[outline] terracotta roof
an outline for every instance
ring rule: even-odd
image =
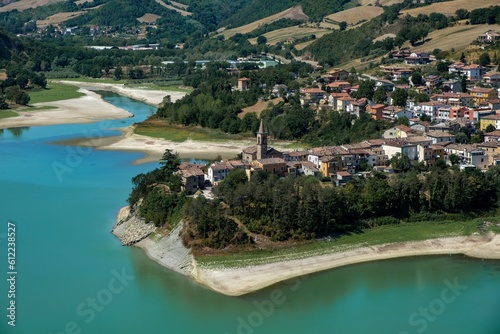
[[[483,134],[486,136],[491,136],[500,137],[500,130],[496,130],[488,133]]]
[[[407,126],[402,124],[398,125],[394,127],[396,128],[403,131],[408,132],[414,132],[414,130]]]
[[[481,93],[488,93],[492,91],[496,92],[496,90],[492,88],[475,87],[471,89],[470,92]]]
[[[340,171],[336,173],[338,174],[337,175],[344,177],[348,177],[353,175],[346,171]]]
[[[286,162],[281,158],[266,158],[264,159],[259,159],[255,160],[257,161],[263,165],[274,164],[286,164]]]
[[[431,131],[427,133],[426,132],[426,136],[437,138],[444,138],[449,137],[453,137],[455,136],[449,133],[450,132],[442,131]]]
[[[248,148],[243,149],[243,153],[249,154],[253,154],[257,153],[257,145],[253,145],[255,146],[246,147]]]
[[[326,92],[319,88],[305,88],[300,90],[301,93],[326,93]]]

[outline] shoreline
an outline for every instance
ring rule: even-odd
[[[431,239],[423,241],[392,243],[362,247],[346,251],[308,257],[299,259],[238,268],[216,269],[201,268],[194,262],[190,277],[200,284],[225,295],[232,296],[239,296],[251,293],[290,279],[353,264],[403,257],[459,254],[480,259],[500,260],[500,235],[491,233],[486,236],[477,235]]]

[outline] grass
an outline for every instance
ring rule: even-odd
[[[0,110],[0,119],[8,118],[13,117],[15,117],[19,115],[15,112],[8,110]]]
[[[217,129],[211,129],[192,126],[188,127],[182,127],[169,125],[161,121],[156,121],[152,122],[145,122],[140,124],[134,129],[134,133],[141,135],[157,138],[160,138],[174,142],[183,142],[187,140],[217,142],[226,142],[229,140],[243,140],[248,138],[243,136],[243,135],[229,134]]]
[[[77,98],[86,95],[77,91],[79,88],[75,86],[56,83],[50,83],[47,85],[47,89],[36,90],[29,92],[30,100],[30,104],[45,102],[50,102],[69,99]]]
[[[272,31],[268,32],[263,35],[267,38],[267,45],[274,45],[280,42],[284,42],[290,38],[295,38],[297,39],[310,36],[314,34],[319,40],[323,35],[331,33],[332,31],[327,29],[307,27],[293,26]],[[250,43],[255,44],[257,43],[257,38],[249,38]]]
[[[336,13],[330,15],[325,18],[338,23],[344,20],[347,24],[354,25],[363,20],[370,20],[375,17],[383,13],[383,9],[381,7],[367,6],[359,6]]]
[[[443,237],[466,236],[479,231],[477,227],[484,221],[491,221],[496,223],[500,222],[500,216],[490,218],[478,218],[471,220],[458,222],[454,221],[430,221],[410,223],[403,223],[399,225],[389,225],[366,230],[361,233],[342,236],[336,239],[317,241],[278,250],[258,250],[249,252],[197,257],[196,260],[201,267],[210,268],[234,268],[304,258],[312,256],[334,253],[367,246],[398,242],[418,241]],[[500,228],[494,226],[489,229],[496,233],[500,233]]]
[[[95,78],[83,77],[80,77],[76,78],[61,78],[60,80],[77,82],[96,83],[100,83],[119,84],[125,84],[129,81],[127,80],[116,80],[109,78]]]
[[[126,84],[126,87],[130,88],[134,88],[147,90],[151,90],[170,91],[188,93],[192,92],[193,89],[187,88],[183,88],[176,86],[171,85],[167,86],[163,86],[152,83],[147,83],[143,84]]]

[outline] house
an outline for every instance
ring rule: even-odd
[[[303,150],[305,151],[299,151],[283,152],[283,159],[288,162],[292,162],[307,161],[308,159],[309,151]]]
[[[340,98],[337,100],[337,104],[336,108],[337,110],[346,112],[348,108],[349,104],[350,105],[357,100],[355,98],[347,97],[342,97],[344,98]]]
[[[328,105],[332,107],[333,110],[338,110],[343,108],[340,105],[343,103],[339,103],[339,99],[348,98],[350,98],[349,94],[344,92],[340,92],[342,93],[331,93],[328,97]]]
[[[430,63],[430,57],[428,53],[422,52],[413,52],[408,56],[404,58],[405,60],[405,64],[410,65],[425,65]]]
[[[379,120],[383,118],[383,110],[386,106],[382,104],[375,104],[371,105],[367,105],[366,110],[367,113],[371,114],[372,118],[376,120]]]
[[[438,86],[443,82],[443,78],[439,76],[433,75],[431,75],[424,78],[426,86],[430,88],[434,88]]]
[[[429,132],[424,134],[424,136],[432,140],[432,144],[438,144],[444,142],[455,142],[455,135],[453,135],[447,132],[441,131],[431,131]]]
[[[274,85],[271,92],[272,96],[277,97],[281,97],[285,96],[288,92],[288,88],[286,85],[282,84],[277,84],[275,85]]]
[[[256,172],[260,171],[264,171],[270,173],[281,176],[284,176],[287,172],[287,165],[286,161],[281,158],[266,158],[262,159],[258,159],[250,162],[250,167],[247,171],[247,175],[250,179],[252,175]]]
[[[420,144],[417,145],[418,153],[418,161],[423,163],[427,166],[431,168],[438,159],[441,159],[445,161],[446,158],[444,152],[444,147],[439,145]]]
[[[336,186],[343,186],[353,178],[352,174],[346,171],[340,171],[336,173],[336,178],[334,182],[335,182]]]
[[[223,180],[229,173],[233,168],[233,166],[225,161],[220,161],[222,162],[216,162],[209,166],[208,171],[208,178],[212,185],[216,185],[218,182]]]
[[[250,81],[248,78],[244,77],[238,79],[238,84],[237,89],[240,91],[244,91],[248,90]]]
[[[382,117],[385,119],[391,120],[395,120],[402,117],[407,117],[408,119],[413,117],[413,113],[412,111],[407,109],[394,106],[391,106],[393,105],[385,107],[382,111]]]
[[[187,195],[192,195],[196,193],[200,189],[204,189],[205,178],[205,174],[202,169],[206,166],[203,165],[190,163],[188,162],[184,162],[179,165],[179,169],[178,173],[180,174],[182,182],[182,188],[185,190]]]
[[[320,172],[322,176],[327,177],[331,175],[331,174],[342,170],[343,166],[343,164],[342,159],[338,156],[324,156],[320,158]]]
[[[388,91],[393,91],[395,87],[395,84],[392,82],[388,80],[381,79],[377,79],[376,81],[375,79],[375,88],[382,87],[383,87]]]
[[[488,30],[482,35],[478,36],[477,40],[481,43],[494,43],[499,40],[500,40],[500,34],[497,32],[493,30]]]
[[[488,165],[490,166],[495,164],[496,166],[496,160],[494,157],[499,155],[500,151],[499,152],[500,146],[500,142],[498,141],[488,141],[483,143],[477,144],[477,148],[483,150],[487,156],[488,158]]]
[[[499,87],[500,85],[500,73],[495,71],[490,71],[483,76],[483,79],[484,83],[491,85],[493,87]]]
[[[431,95],[430,100],[433,101],[440,102],[446,105],[452,106],[452,107],[456,106],[473,107],[474,105],[474,100],[471,94],[465,93],[455,93],[450,92],[446,93],[436,94]]]
[[[336,82],[332,82],[326,85],[326,87],[330,88],[332,92],[346,92],[350,91],[351,85],[349,82],[345,81],[334,81]]]
[[[453,144],[449,144],[444,147],[445,151],[449,156],[453,154],[459,157],[459,164],[472,165],[481,169],[486,169],[488,164],[488,159],[483,150],[479,149],[475,145]]]
[[[318,168],[312,162],[308,161],[304,161],[303,163],[302,161],[301,167],[302,173],[305,175],[312,176],[316,176],[316,177],[320,175],[320,172]]]
[[[485,72],[486,68],[480,65],[476,64],[470,64],[472,65],[465,66],[461,68],[462,73],[465,75],[468,80],[472,80],[472,81],[481,79]]]
[[[493,99],[495,100],[491,100],[487,101],[488,108],[492,110],[500,110],[500,99]]]
[[[398,153],[401,154],[405,154],[412,160],[416,160],[418,156],[417,145],[410,143],[404,139],[400,138],[395,139],[387,140],[385,144],[382,147],[389,160]]]
[[[485,142],[494,141],[500,141],[500,130],[497,130],[487,133],[484,134],[484,140]]]
[[[455,79],[449,79],[442,82],[442,88],[443,92],[450,92],[455,93],[462,92],[462,87],[461,80]]]
[[[479,105],[480,103],[485,102],[489,100],[493,100],[498,98],[498,93],[495,89],[491,88],[473,87],[469,92],[473,99],[475,105]]]
[[[462,73],[462,68],[466,66],[464,63],[460,62],[456,62],[448,66],[448,73],[450,74],[454,74],[461,75]]]
[[[406,80],[411,77],[412,71],[408,69],[399,69],[393,73],[392,78],[395,81],[402,80]]]
[[[349,74],[350,73],[345,70],[337,68],[334,68],[326,73],[331,77],[331,81],[346,81],[348,78]]]
[[[415,131],[410,128],[410,127],[403,125],[398,125],[386,130],[383,134],[382,137],[387,139],[398,138],[405,138],[412,134],[414,134]]]
[[[321,99],[323,99],[326,94],[326,92],[319,88],[306,88],[300,90],[300,100],[302,105],[307,104],[315,104],[319,103]]]
[[[485,116],[480,118],[480,130],[485,131],[489,125],[490,125],[494,126],[496,130],[500,130],[500,116],[495,114],[496,115],[491,115]]]
[[[438,117],[438,109],[446,106],[446,105],[440,102],[434,101],[430,101],[428,102],[424,102],[419,104],[420,110],[420,114],[424,114],[432,118],[433,119],[437,117]]]

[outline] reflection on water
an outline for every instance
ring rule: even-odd
[[[7,130],[11,133],[14,138],[19,139],[22,137],[22,134],[30,129],[30,127],[15,127],[11,128],[7,128]],[[2,130],[4,129],[0,129],[0,135],[2,135],[4,131]]]

